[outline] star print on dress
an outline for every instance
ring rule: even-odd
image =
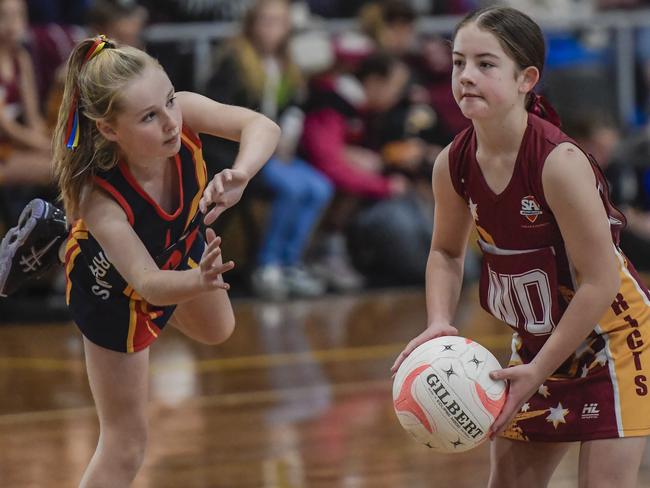
[[[552,407],[549,409],[550,413],[546,418],[547,422],[553,423],[554,428],[557,429],[557,426],[561,423],[566,424],[565,416],[569,413],[569,410],[564,408],[561,403],[558,403],[557,407]]]
[[[469,200],[469,208],[474,221],[478,221],[478,213],[477,204],[473,202],[471,198]]]
[[[596,364],[603,366],[607,363],[608,359],[607,354],[607,352],[605,348],[603,348],[597,352],[594,360],[590,366],[591,367],[592,367]]]
[[[551,395],[550,394],[548,387],[544,384],[542,384],[538,389],[538,394],[539,394],[545,398],[547,398]]]
[[[530,403],[527,402],[523,404],[520,410],[522,412],[528,412],[530,408]]]
[[[512,337],[511,346],[511,356],[509,362],[509,366],[524,364],[519,352],[522,346],[522,341],[519,335],[515,332]]]

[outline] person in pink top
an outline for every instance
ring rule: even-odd
[[[307,159],[326,176],[333,184],[338,196],[325,219],[324,226],[326,234],[319,242],[321,256],[312,268],[335,289],[349,290],[361,287],[364,280],[350,265],[343,231],[349,224],[360,203],[365,200],[383,200],[402,195],[409,189],[408,180],[401,174],[385,174],[386,169],[380,154],[367,146],[366,120],[374,113],[385,111],[395,105],[401,97],[409,73],[403,64],[390,55],[375,53],[359,61],[354,73],[333,71],[312,80],[309,100],[306,105],[302,148]]]
[[[533,92],[542,72],[545,58],[544,38],[539,26],[525,14],[512,8],[496,7],[473,12],[462,20],[454,33],[452,86],[455,100],[472,124],[438,155],[432,175],[435,203],[434,229],[427,269],[427,328],[407,345],[393,365],[393,373],[416,346],[436,337],[459,334],[453,323],[462,283],[463,261],[471,228],[475,227],[483,259],[479,290],[481,306],[513,330],[512,353],[509,368],[491,372],[491,378],[509,381],[507,401],[491,428],[491,469],[488,487],[546,487],[555,469],[572,442],[580,442],[579,486],[634,488],[650,425],[650,293],[618,246],[625,218],[611,203],[606,181],[594,159],[559,129],[559,119],[550,105]]]

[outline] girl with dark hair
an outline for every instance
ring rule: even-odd
[[[650,424],[650,293],[618,246],[618,237],[626,219],[612,206],[604,177],[592,157],[561,131],[554,109],[533,92],[543,70],[545,50],[541,28],[526,15],[512,8],[496,7],[473,12],[460,22],[453,37],[453,94],[464,115],[473,122],[438,157],[434,167],[435,225],[427,268],[427,329],[408,344],[394,364],[393,373],[412,349],[432,338],[459,333],[452,323],[461,288],[463,260],[472,223],[477,230],[483,259],[480,287],[481,306],[514,329],[510,368],[492,372],[492,378],[509,381],[509,393],[503,409],[492,427],[490,487],[544,487],[572,441],[581,442],[579,471],[580,487],[634,487]]]

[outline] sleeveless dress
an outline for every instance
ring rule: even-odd
[[[86,338],[103,347],[122,352],[137,352],[149,346],[157,337],[175,310],[175,306],[158,306],[148,303],[125,281],[112,264],[99,244],[88,230],[82,219],[72,227],[66,247],[65,263],[67,280],[67,301],[74,320]],[[197,208],[208,178],[201,150],[201,142],[197,135],[184,128],[181,137],[181,148],[174,161],[178,173],[179,189],[179,204],[174,213],[169,214],[159,207],[135,180],[125,163],[121,162],[109,171],[97,174],[94,183],[108,193],[123,209],[132,227],[160,268],[182,270],[196,267],[200,261],[205,244],[201,230],[202,214]]]
[[[467,202],[479,236],[479,246],[483,254],[480,284],[480,301],[483,308],[513,329],[511,365],[530,363],[558,324],[580,282],[568,255],[557,223],[544,195],[541,176],[546,157],[560,143],[573,141],[557,127],[533,114],[529,114],[527,125],[510,182],[500,194],[495,194],[487,184],[476,159],[476,136],[471,126],[454,139],[449,152],[449,163],[452,183],[456,192]],[[650,295],[634,268],[618,247],[619,234],[626,221],[623,216],[611,203],[605,178],[593,158],[588,156],[596,178],[598,190],[609,219],[613,245],[618,261],[621,283],[619,291],[607,312],[576,351],[547,379],[523,406],[503,435],[507,438],[532,441],[575,441],[650,435]]]

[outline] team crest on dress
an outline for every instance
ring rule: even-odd
[[[532,224],[537,220],[538,216],[543,213],[539,204],[536,199],[533,195],[529,195],[522,198],[521,203],[521,207],[520,214],[527,218]]]

